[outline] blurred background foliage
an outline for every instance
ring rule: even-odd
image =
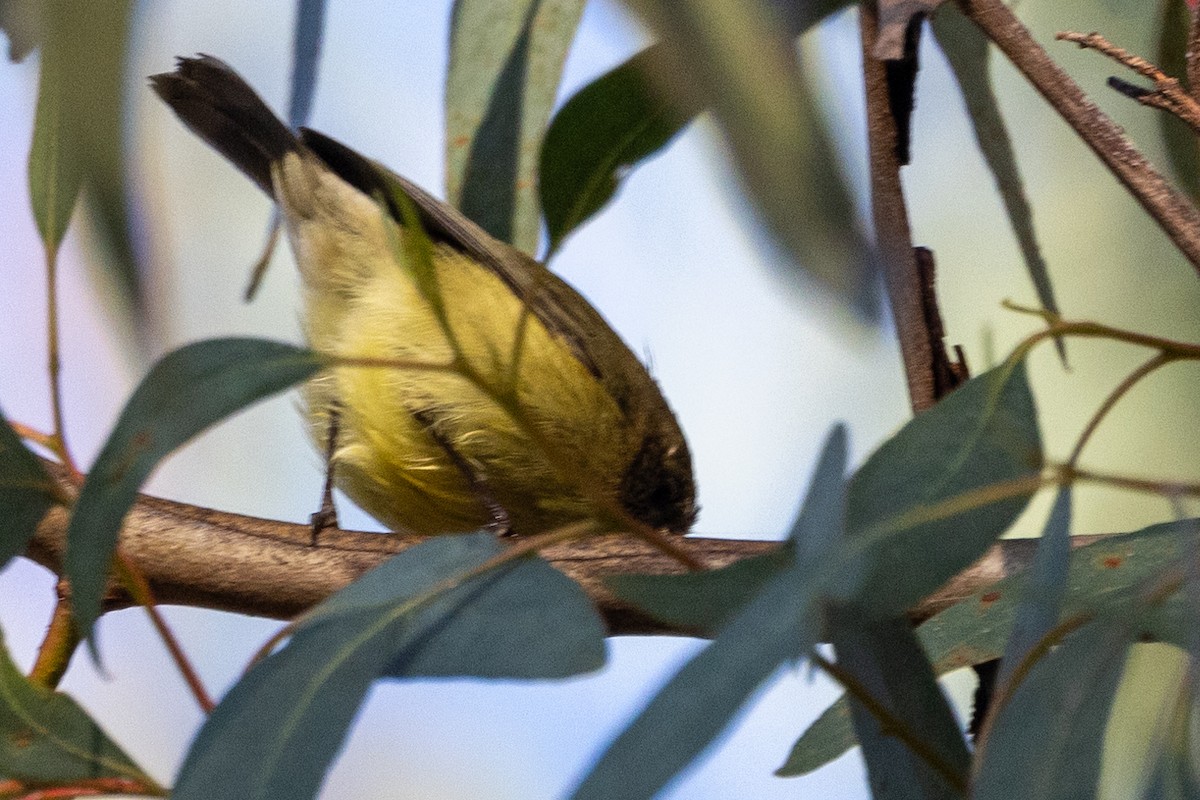
[[[840,162],[817,165],[849,177],[846,201],[815,188],[811,175],[755,173],[754,155],[706,115],[628,177],[614,202],[558,246],[553,266],[594,302],[637,351],[647,353],[695,451],[704,534],[775,538],[785,529],[825,431],[837,418],[849,421],[856,461],[904,421],[908,409],[896,345],[885,323],[873,324],[869,271],[847,282],[862,225],[843,210],[867,211],[861,83],[855,16],[841,12],[801,38],[800,74]],[[0,1],[0,20],[16,63],[0,66],[0,343],[0,401],[8,417],[48,429],[44,358],[44,255],[29,208],[27,162],[38,92],[39,41],[60,43],[73,92],[60,100],[76,113],[62,128],[89,157],[83,177],[85,205],[65,237],[61,261],[64,376],[69,439],[82,463],[90,462],[133,384],[155,355],[196,338],[237,333],[299,341],[297,279],[281,247],[253,305],[239,300],[271,218],[265,198],[179,126],[146,90],[143,76],[171,68],[174,55],[208,52],[232,63],[278,108],[285,109],[296,2],[257,3]],[[611,665],[598,677],[535,687],[433,682],[379,688],[330,784],[330,796],[356,796],[402,773],[412,797],[527,796],[535,783],[554,797],[695,643],[628,639],[611,642]],[[1200,280],[1154,225],[1014,70],[993,54],[992,73],[1063,314],[1192,341],[1200,339]],[[974,372],[1002,357],[1035,323],[999,308],[1004,297],[1032,304],[1035,294],[943,57],[925,36],[910,166],[905,171],[916,242],[934,250],[949,343],[962,343]],[[450,2],[393,8],[390,4],[329,4],[311,124],[442,193]],[[288,398],[249,410],[172,459],[155,477],[150,491],[184,501],[281,519],[306,519],[319,492],[320,467]],[[124,613],[104,621],[110,681],[76,663],[65,684],[158,779],[169,780],[198,720],[140,616]],[[674,787],[674,797],[789,796],[807,789],[828,797],[857,797],[865,792],[855,755],[809,777],[785,781],[770,777],[795,737],[833,694],[829,687],[792,675],[776,682],[713,758]],[[1098,30],[1119,45],[1154,58],[1162,20],[1179,20],[1179,2],[1135,3],[1124,0],[1025,0],[1017,10],[1036,37],[1157,164],[1187,169],[1183,138],[1169,159],[1157,116],[1104,86],[1118,67],[1052,39],[1057,30]],[[1154,374],[1120,406],[1085,453],[1085,464],[1151,477],[1200,480],[1199,371],[1189,363]],[[1031,363],[1048,453],[1061,459],[1100,400],[1145,355],[1112,343],[1076,341],[1069,346],[1070,371],[1046,348]],[[1180,658],[1168,647],[1138,649],[1109,744],[1115,754],[1104,791],[1120,798],[1136,780],[1147,726],[1171,710],[1148,700],[1180,677]],[[592,0],[568,57],[559,102],[646,46],[651,37],[620,4]],[[214,690],[224,690],[274,623],[175,609],[172,617]],[[24,563],[6,572],[0,614],[12,651],[26,667],[48,614],[53,592],[47,575]],[[1075,533],[1125,531],[1171,516],[1161,499],[1081,486],[1076,491]],[[789,235],[777,213],[762,223],[738,187],[743,183],[761,195],[791,192],[824,225]],[[1047,512],[1049,497],[1029,510],[1017,532],[1036,532]],[[727,132],[738,120],[737,104],[715,109]],[[837,4],[778,4],[813,15]],[[344,524],[365,529],[374,523],[350,512]],[[651,3],[632,4],[662,28]],[[754,55],[751,29],[741,51]]]

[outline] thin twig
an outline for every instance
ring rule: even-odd
[[[66,440],[61,385],[61,367],[57,283],[57,262],[58,248],[56,244],[47,243],[45,250],[45,266],[47,290],[47,348],[53,430],[50,440],[51,447],[56,456],[60,459],[76,482],[81,474],[72,456]]]
[[[179,642],[159,611],[149,582],[131,558],[118,547],[115,557],[116,570],[118,578],[135,601],[145,609],[153,626],[166,647],[172,659],[200,708],[206,714],[211,713],[215,705]]]
[[[1185,57],[1186,73],[1190,90],[1193,96],[1200,100],[1200,10],[1194,9],[1190,11],[1190,22]]]
[[[1200,133],[1200,104],[1182,85],[1179,80],[1166,74],[1157,66],[1147,60],[1113,44],[1098,33],[1059,32],[1055,39],[1076,43],[1081,48],[1095,50],[1153,82],[1154,88],[1148,89],[1131,84],[1118,78],[1109,78],[1109,86],[1144,105],[1166,111],[1180,119]]]
[[[957,0],[963,12],[991,39],[1097,155],[1163,229],[1175,245],[1200,273],[1200,212],[1162,176],[1130,142],[1119,127],[1090,101],[1079,87],[1047,54],[1002,0]]]
[[[1128,375],[1106,398],[1090,419],[1080,435],[1067,460],[1068,465],[1075,466],[1084,448],[1103,420],[1122,398],[1141,380],[1159,368],[1179,358],[1161,351]]]
[[[58,685],[66,671],[72,656],[80,641],[71,610],[71,604],[64,590],[65,582],[60,580],[56,605],[46,633],[38,650],[36,659],[28,677],[31,682],[52,689]]]

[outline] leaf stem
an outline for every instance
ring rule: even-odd
[[[884,733],[898,739],[940,776],[951,787],[958,793],[965,794],[968,788],[964,776],[949,763],[904,720],[896,715],[881,701],[854,675],[839,665],[826,659],[814,650],[809,653],[809,660],[837,682],[876,719]]]
[[[202,711],[206,714],[210,713],[215,705],[174,634],[158,610],[148,581],[133,561],[118,547],[115,553],[114,561],[117,577],[128,592],[146,611],[154,628],[159,635]]]
[[[68,668],[71,657],[81,641],[74,622],[69,599],[63,590],[65,583],[60,581],[57,602],[49,625],[28,678],[33,683],[52,689],[56,688]]]
[[[73,482],[81,483],[82,475],[71,454],[66,442],[61,385],[61,368],[57,284],[57,265],[58,245],[48,239],[45,245],[45,259],[47,290],[47,330],[48,366],[53,424],[53,431],[48,443],[52,450],[60,459],[69,472]]]
[[[1073,467],[1077,464],[1082,451],[1103,420],[1122,398],[1141,380],[1159,368],[1178,359],[1180,357],[1161,351],[1128,375],[1124,380],[1113,389],[1093,415],[1081,433],[1067,460],[1067,465]]]

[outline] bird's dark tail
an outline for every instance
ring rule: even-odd
[[[274,196],[270,166],[286,153],[299,147],[297,138],[243,79],[225,63],[213,57],[202,54],[194,58],[179,57],[176,71],[150,76],[152,87],[186,125],[246,174],[269,195]]]

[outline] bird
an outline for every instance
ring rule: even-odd
[[[698,512],[690,451],[676,417],[652,376],[596,309],[577,291],[533,257],[493,237],[453,207],[348,146],[308,128],[292,131],[230,66],[213,56],[178,57],[175,71],[151,76],[151,87],[181,121],[275,200],[303,281],[303,330],[310,348],[333,357],[333,365],[308,383],[301,392],[311,438],[319,445],[330,438],[329,467],[333,480],[354,502],[394,532],[424,534],[464,532],[495,524],[509,534],[532,535],[582,521],[598,532],[638,529],[680,534],[690,529]]]

